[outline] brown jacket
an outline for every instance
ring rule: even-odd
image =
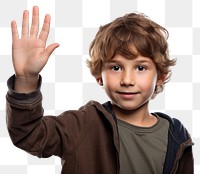
[[[111,113],[106,109],[106,105],[104,106],[95,101],[91,101],[87,104],[78,110],[67,111],[58,116],[43,116],[42,95],[39,89],[29,94],[19,94],[12,90],[12,87],[14,83],[14,77],[11,77],[8,81],[8,85],[9,89],[7,95],[7,125],[10,136],[14,145],[36,156],[45,158],[54,155],[59,156],[62,160],[62,174],[119,174],[119,144],[117,126],[116,122]],[[175,139],[173,138],[169,139],[168,151],[163,173],[172,173],[192,174],[193,172],[192,142],[186,130],[182,131],[186,131],[183,140]],[[176,131],[170,129],[169,134]],[[171,147],[175,153],[170,151],[169,147]]]

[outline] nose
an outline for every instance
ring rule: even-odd
[[[130,71],[125,71],[122,73],[121,82],[121,86],[134,86],[135,84],[134,78],[134,74]]]

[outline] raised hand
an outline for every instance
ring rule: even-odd
[[[36,89],[39,75],[40,72],[46,64],[51,54],[60,44],[54,43],[46,47],[46,43],[48,36],[50,28],[50,15],[46,15],[44,21],[42,29],[38,35],[39,29],[39,9],[36,5],[33,8],[32,22],[31,27],[29,32],[29,13],[26,9],[23,14],[22,29],[21,38],[19,38],[19,34],[17,28],[16,22],[12,21],[11,25],[12,35],[12,56],[13,64],[15,72],[15,76],[16,76],[14,88],[17,92],[30,92]]]
[[[16,76],[22,78],[32,78],[38,76],[39,73],[43,68],[47,62],[51,54],[59,45],[59,44],[54,43],[50,45],[46,48],[46,43],[50,28],[50,15],[46,15],[44,21],[42,29],[38,37],[39,25],[39,9],[36,5],[33,8],[32,22],[31,27],[29,32],[29,13],[26,9],[23,14],[22,29],[21,38],[19,38],[16,22],[12,21],[11,25],[12,33],[12,54],[13,64]]]

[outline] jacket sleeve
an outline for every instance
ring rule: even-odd
[[[6,96],[7,102],[6,110],[7,122],[7,126],[9,134],[14,145],[24,150],[33,155],[40,157],[48,157],[52,155],[60,156],[60,158],[63,154],[73,150],[79,142],[84,131],[85,127],[85,123],[87,120],[87,114],[83,111],[69,111],[64,113],[59,116],[43,116],[42,95],[40,90],[41,82],[41,76],[40,78],[38,88],[37,90],[31,93],[25,94],[17,93],[13,90],[13,86],[15,78],[13,75],[8,81],[8,87],[9,89]]]
[[[193,174],[194,172],[194,163],[192,150],[192,146],[186,148],[182,157],[180,161],[179,166],[177,172],[177,174]]]

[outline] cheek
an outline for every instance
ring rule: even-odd
[[[157,78],[155,77],[153,78],[147,78],[142,80],[141,78],[140,83],[140,88],[142,89],[150,92],[155,90],[156,85],[157,81]]]
[[[113,89],[116,87],[116,80],[117,82],[116,78],[111,75],[110,75],[106,73],[104,73],[106,74],[102,73],[102,79],[104,88]]]
[[[111,89],[113,89],[115,85],[114,84],[113,82],[115,81],[109,78],[103,78],[103,84],[104,88]]]

